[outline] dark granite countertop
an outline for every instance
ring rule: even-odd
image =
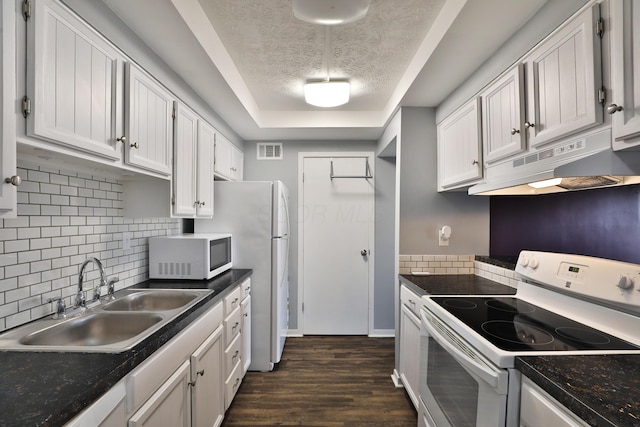
[[[399,276],[401,283],[406,285],[412,290],[419,295],[465,295],[482,294],[511,295],[516,293],[516,289],[482,277],[470,274],[458,275],[436,275],[416,276],[409,274],[403,274]]]
[[[59,426],[68,421],[96,400],[154,352],[224,297],[233,285],[238,284],[252,274],[252,270],[234,269],[208,281],[151,280],[132,286],[136,288],[178,288],[211,289],[212,293],[133,348],[120,353],[43,352],[31,351],[0,351],[0,426]]]
[[[516,358],[515,366],[524,375],[528,377],[563,405],[592,426],[619,426],[640,427],[640,355],[586,355],[584,356],[529,356]]]
[[[481,262],[493,265],[512,270],[515,270],[516,265],[518,256],[482,256],[476,255],[474,260]]]

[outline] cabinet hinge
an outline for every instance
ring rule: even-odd
[[[23,117],[26,118],[31,114],[31,100],[26,96],[24,96],[22,100],[22,109]]]
[[[172,111],[172,119],[175,119],[176,117],[176,112],[175,107]]]
[[[24,0],[22,6],[22,13],[23,17],[25,20],[26,22],[31,16],[31,2],[28,0]]]
[[[598,90],[598,102],[603,105],[605,104],[606,98],[606,88],[602,87],[604,88],[602,88]]]
[[[172,195],[171,200],[171,205],[175,205],[175,195]]]
[[[596,23],[596,35],[602,38],[604,34],[604,20],[601,18],[600,17]]]

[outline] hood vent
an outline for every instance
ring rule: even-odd
[[[564,141],[537,152],[531,152],[516,159],[487,166],[485,182],[468,188],[469,195],[531,195],[580,190],[621,185],[640,184],[640,151],[612,151],[611,146],[611,129],[595,131],[580,140]],[[553,185],[535,188],[531,184],[554,179],[558,182]]]

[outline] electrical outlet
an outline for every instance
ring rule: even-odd
[[[131,232],[123,232],[122,235],[122,249],[125,250],[130,250],[131,248]]]

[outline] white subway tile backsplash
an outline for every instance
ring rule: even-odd
[[[399,260],[399,266],[400,274],[410,274],[415,271],[424,272],[429,272],[433,274],[473,274],[490,279],[503,284],[513,287],[517,287],[517,282],[515,272],[511,270],[485,263],[476,261],[474,255],[400,255]],[[413,261],[419,259],[423,261]]]
[[[80,264],[89,256],[94,256],[101,260],[109,277],[116,274],[120,277],[117,290],[148,279],[147,237],[181,232],[181,220],[165,218],[123,218],[122,184],[113,179],[59,170],[52,166],[28,164],[20,161],[19,172],[24,179],[18,190],[18,218],[0,220],[0,331],[52,313],[53,307],[47,300],[53,297],[64,297],[69,305],[75,295]],[[121,250],[122,232],[132,232],[132,249],[125,251]],[[97,272],[92,266],[85,281],[89,290],[96,284]]]

